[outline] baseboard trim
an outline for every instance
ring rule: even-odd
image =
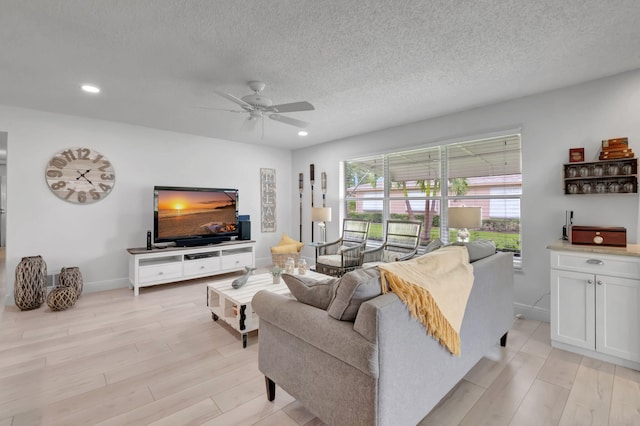
[[[83,293],[91,293],[129,287],[129,278],[119,278],[117,279],[109,280],[97,282],[88,283],[84,283],[83,289]]]
[[[129,278],[119,278],[117,279],[103,281],[87,283],[83,283],[83,294],[87,293],[91,293],[129,287]],[[15,300],[13,292],[11,288],[11,292],[7,294],[4,300],[4,305],[7,306],[15,305]],[[47,287],[47,292],[48,292],[54,287]],[[46,303],[44,305],[46,308]]]

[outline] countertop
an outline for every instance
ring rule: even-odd
[[[640,245],[636,244],[629,244],[625,247],[615,247],[591,245],[576,245],[564,240],[557,240],[548,245],[547,249],[551,250],[570,251],[574,252],[591,253],[615,255],[640,257]]]

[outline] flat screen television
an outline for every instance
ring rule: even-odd
[[[192,246],[212,244],[230,240],[234,237],[238,237],[238,189],[154,186],[154,243],[174,243],[178,246]]]

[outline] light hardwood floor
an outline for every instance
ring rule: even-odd
[[[0,320],[0,426],[59,425],[319,425],[323,424],[280,388],[273,404],[266,400],[263,377],[257,369],[258,338],[255,333],[250,335],[248,348],[242,349],[238,334],[222,324],[213,322],[205,300],[205,286],[201,281],[142,289],[140,297],[134,298],[131,290],[123,289],[82,295],[76,305],[67,311],[53,312],[44,306],[36,310],[21,312],[16,307],[5,307]],[[477,365],[420,425],[640,425],[640,373],[551,348],[549,341],[549,324],[518,319],[510,332],[507,349],[497,348]]]

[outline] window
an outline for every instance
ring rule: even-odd
[[[445,242],[454,241],[459,237],[459,229],[449,229],[447,218],[449,207],[481,207],[481,227],[469,229],[470,239],[492,239],[500,250],[514,252],[516,256],[520,256],[520,202],[522,194],[521,149],[520,134],[506,136],[391,153],[346,161],[344,165],[345,211],[348,218],[369,219],[372,223],[369,239],[373,242],[383,239],[383,223],[388,219],[418,220],[423,222],[422,245],[427,244],[431,239],[440,238]]]

